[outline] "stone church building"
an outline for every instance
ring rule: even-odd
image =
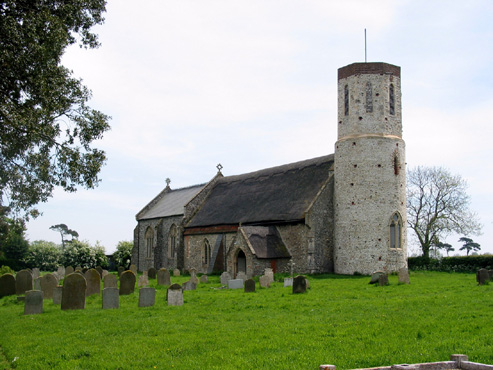
[[[241,271],[250,276],[261,275],[268,266],[276,272],[288,272],[292,266],[297,273],[310,273],[369,274],[378,270],[391,272],[407,266],[405,148],[402,133],[400,67],[384,63],[355,63],[338,69],[338,137],[333,154],[235,176],[223,176],[220,164],[217,173],[209,182],[180,189],[171,189],[168,179],[166,188],[137,214],[132,261],[141,271],[151,268],[185,269],[194,268],[200,273],[229,271],[234,276]]]

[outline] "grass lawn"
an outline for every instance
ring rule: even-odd
[[[102,310],[102,299],[98,296],[88,297],[85,310],[62,311],[49,300],[44,300],[44,314],[23,316],[23,303],[17,303],[15,296],[0,298],[0,368],[35,369],[290,369],[318,369],[319,364],[335,364],[339,370],[402,363],[411,363],[448,360],[452,353],[468,354],[470,361],[493,364],[493,284],[477,286],[474,274],[427,272],[411,273],[411,285],[397,285],[397,276],[389,276],[390,285],[385,287],[368,285],[369,277],[355,277],[327,275],[309,277],[311,288],[306,294],[294,295],[280,283],[274,283],[270,289],[259,289],[254,293],[245,293],[241,290],[213,289],[220,287],[219,277],[210,277],[211,284],[199,284],[197,291],[184,291],[184,307],[168,307],[165,301],[166,288],[157,286],[156,306],[138,309],[138,293],[120,297],[120,309]],[[172,282],[183,283],[187,277],[172,278]],[[157,282],[151,279],[151,287]]]

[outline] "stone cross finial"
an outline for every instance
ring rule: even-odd
[[[171,180],[169,178],[165,178],[167,179],[165,180],[167,185],[167,187],[169,187]]]
[[[223,167],[220,163],[215,167],[218,169],[219,173]]]

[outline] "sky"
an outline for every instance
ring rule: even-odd
[[[100,243],[111,254],[119,241],[133,240],[136,214],[164,188],[168,177],[174,189],[207,182],[216,174],[219,162],[226,177],[333,153],[337,134],[337,69],[352,63],[365,61],[365,28],[367,32],[367,62],[384,62],[401,66],[403,135],[408,169],[420,166],[440,166],[466,179],[473,209],[483,225],[482,236],[470,236],[480,244],[483,252],[493,253],[493,167],[492,163],[493,51],[493,1],[419,0],[336,1],[318,0],[174,0],[108,0],[105,24],[94,28],[103,46],[89,51],[74,45],[67,50],[62,62],[93,91],[90,106],[111,116],[111,129],[95,146],[106,151],[108,160],[100,174],[101,182],[96,189],[66,193],[57,188],[49,202],[38,205],[42,216],[28,223],[27,236],[30,241],[41,240],[60,242],[60,235],[48,227],[63,222],[91,244]],[[460,235],[451,235],[447,240],[458,251]],[[411,253],[418,250],[409,231]]]

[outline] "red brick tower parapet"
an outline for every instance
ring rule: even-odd
[[[335,149],[334,190],[335,198],[334,213],[335,225],[334,240],[335,244],[334,255],[335,272],[343,274],[363,273],[368,274],[378,270],[389,272],[396,271],[407,265],[405,150],[405,144],[402,139],[401,90],[400,67],[385,63],[355,63],[338,69],[338,138]]]

